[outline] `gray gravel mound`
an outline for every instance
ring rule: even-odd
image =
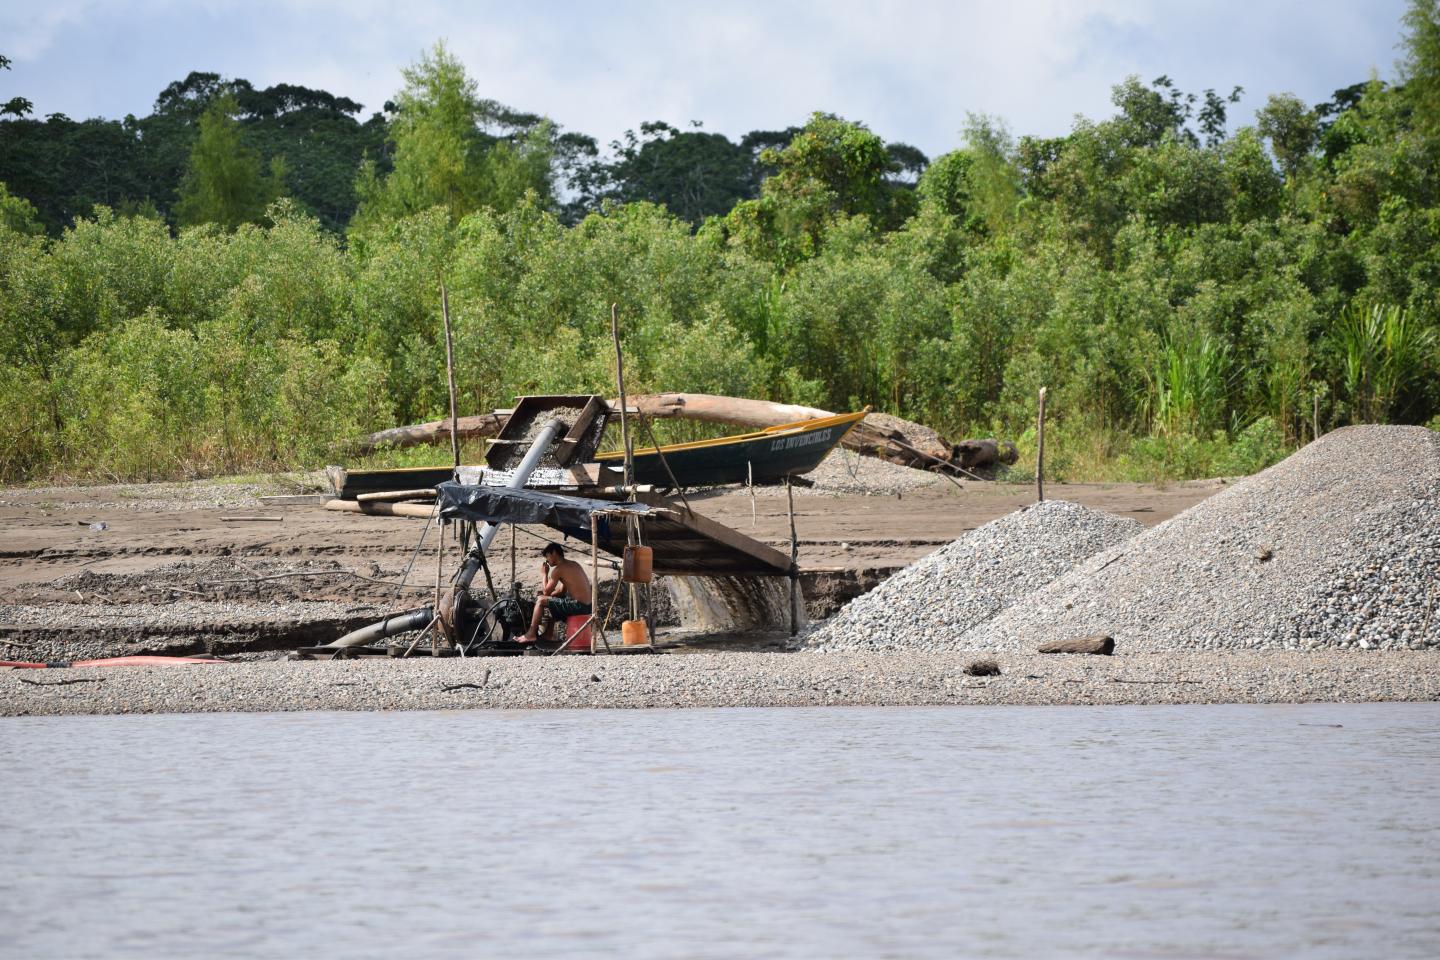
[[[874,590],[855,599],[805,638],[804,646],[817,650],[918,650],[937,651],[965,648],[961,636],[1098,551],[1138,534],[1141,524],[1065,501],[1051,500],[1013,512],[977,529],[890,577]]]
[[[1398,649],[1440,646],[1440,457],[1440,434],[1420,427],[1355,426],[1330,433],[1285,460],[1087,562],[963,638],[967,647],[991,650],[1032,649],[1041,642],[1097,633],[1114,635],[1118,650],[1379,648]]]

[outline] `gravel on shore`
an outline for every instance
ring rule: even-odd
[[[1127,540],[1144,529],[1136,520],[1118,517],[1062,500],[1052,500],[1025,507],[982,526],[902,570],[871,591],[856,598],[805,638],[802,645],[812,650],[863,649],[950,650],[963,648],[962,636],[1102,549]]]
[[[1331,651],[1142,653],[1106,657],[1000,653],[998,676],[973,677],[963,671],[974,657],[956,653],[923,654],[836,652],[823,657],[781,653],[705,653],[659,656],[473,658],[465,659],[222,663],[196,666],[85,668],[0,671],[0,715],[28,715],[506,708],[651,708],[749,706],[1005,704],[1152,704],[1434,701],[1440,698],[1440,651]]]
[[[964,637],[965,648],[993,650],[1033,649],[1037,643],[1099,633],[1113,635],[1120,650],[1293,649],[1415,649],[1440,646],[1440,594],[1440,434],[1422,427],[1368,426],[1345,427],[1322,437],[1285,460],[1124,543],[1100,553]]]

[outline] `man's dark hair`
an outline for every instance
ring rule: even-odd
[[[563,560],[564,556],[564,548],[560,545],[556,543],[549,543],[542,551],[542,556],[548,556],[552,554],[556,555]]]

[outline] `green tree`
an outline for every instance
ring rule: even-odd
[[[260,155],[243,143],[240,127],[233,117],[238,105],[233,96],[223,95],[210,105],[200,119],[199,134],[192,151],[176,210],[177,221],[182,225],[215,223],[230,231],[245,223],[259,222],[267,206],[284,191],[284,163],[280,157],[272,158],[268,173],[263,173]]]
[[[1411,107],[1414,125],[1425,135],[1433,137],[1440,133],[1440,0],[1411,0],[1402,21],[1405,29],[1401,42],[1404,55],[1398,65],[1403,86],[1403,95]]]
[[[355,186],[361,202],[355,225],[362,226],[382,218],[412,215],[435,205],[445,208],[453,223],[480,209],[505,210],[514,206],[531,190],[548,203],[553,197],[553,163],[556,146],[556,128],[542,117],[518,113],[492,100],[482,99],[459,61],[439,42],[402,73],[406,85],[395,98],[389,136],[394,155],[393,171],[383,178],[373,161],[364,164]]]
[[[1257,127],[1260,134],[1270,142],[1271,148],[1287,180],[1294,178],[1317,143],[1320,135],[1319,119],[1313,110],[1307,108],[1302,100],[1290,93],[1270,95],[1265,106],[1257,114]]]
[[[4,182],[0,182],[0,228],[18,233],[34,235],[43,232],[36,210],[29,202],[22,197],[11,195]]]
[[[884,182],[891,163],[883,141],[862,124],[850,122],[831,114],[815,113],[799,134],[782,151],[768,150],[761,153],[761,160],[774,166],[777,172],[764,183],[763,193],[814,217],[839,213],[848,215],[863,214],[879,219],[886,200]]]
[[[993,234],[1003,233],[1014,220],[1021,197],[1021,176],[1014,161],[1015,147],[1008,129],[1000,119],[969,113],[963,133],[972,160],[968,174],[972,204],[975,214]]]
[[[30,113],[33,108],[33,103],[24,97],[16,96],[0,104],[0,117],[8,116],[22,117]],[[10,70],[12,61],[8,57],[0,55],[0,70]]]
[[[595,210],[602,198],[624,203],[642,201],[661,204],[681,218],[698,225],[705,217],[728,213],[738,200],[756,197],[759,188],[755,175],[756,158],[751,151],[720,134],[704,132],[696,122],[692,129],[683,131],[666,123],[657,121],[642,123],[639,135],[632,130],[610,145],[615,154],[613,160],[596,164],[584,175],[585,207]]]

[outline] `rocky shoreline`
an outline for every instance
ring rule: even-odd
[[[1110,656],[950,653],[695,653],[676,655],[588,656],[322,662],[228,662],[207,666],[84,668],[0,671],[0,716],[236,712],[582,708],[659,708],[773,706],[1039,705],[1367,702],[1440,700],[1440,651],[1330,651],[1210,651],[1124,654]],[[1002,671],[996,676],[969,676],[964,668],[980,659],[994,660]]]

